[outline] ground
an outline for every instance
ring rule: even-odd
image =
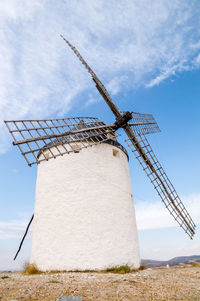
[[[173,301],[177,300],[186,301],[200,301],[200,267],[172,267],[168,268],[158,268],[148,269],[141,271],[124,274],[102,273],[84,273],[76,272],[34,275],[23,275],[19,272],[0,272],[0,301],[22,300],[47,301],[45,300],[55,301],[59,296],[63,294],[67,296],[82,296],[82,301],[119,301],[121,300],[126,301],[130,300],[137,301]]]

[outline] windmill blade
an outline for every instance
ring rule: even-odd
[[[139,137],[142,143],[142,137],[146,140],[145,133],[149,133],[158,132],[159,130],[155,122],[151,123],[152,127],[150,125],[149,121],[145,122],[146,114],[141,114],[139,118],[143,118],[143,124],[136,124],[135,120],[130,121],[130,112],[125,112],[128,114],[122,115],[122,114],[114,103],[106,89],[96,75],[83,58],[75,47],[66,39],[61,35],[61,36],[73,51],[91,75],[95,83],[98,90],[115,116],[116,118],[116,128],[123,127],[131,142],[129,146],[135,148],[138,153],[137,158],[139,160],[151,181],[161,197],[163,201],[173,217],[177,220],[180,225],[191,238],[194,234],[195,225],[185,208],[177,194],[175,190],[155,156],[151,148],[148,149],[149,144],[141,146],[139,141],[136,136],[140,136]],[[137,118],[136,114],[133,118]],[[144,126],[141,130],[140,126]],[[145,151],[147,148],[147,154]]]
[[[189,236],[191,239],[195,233],[195,225],[193,221],[179,197],[174,187],[167,176],[165,172],[154,153],[145,135],[139,135],[138,139],[128,139],[128,145],[134,154],[149,178],[151,182],[161,198],[169,212]]]
[[[150,134],[160,132],[160,130],[157,123],[154,118],[151,114],[147,114],[135,112],[131,112],[132,116],[132,118],[128,123],[131,127],[135,136],[137,136],[143,134]],[[122,113],[124,113],[123,111]]]
[[[118,118],[122,117],[122,114],[114,103],[105,87],[104,86],[95,73],[86,62],[76,48],[65,38],[61,35],[61,36],[63,39],[77,56],[81,62],[85,67],[92,77],[92,78],[94,81],[98,90],[112,111],[114,115]]]
[[[76,153],[82,149],[111,139],[115,140],[119,134],[116,134],[113,125],[105,125],[103,122],[96,118],[84,117],[76,117],[72,118],[53,119],[41,120],[30,120],[4,121],[9,131],[13,138],[13,144],[17,145],[29,166],[47,160],[73,152]]]
[[[95,73],[83,58],[77,49],[65,38],[61,35],[63,39],[68,45],[72,50],[90,74],[95,83],[98,90],[115,116],[117,120],[117,121],[122,118],[124,113],[127,113],[125,112],[120,112],[116,105],[114,103],[108,92],[104,86]],[[142,134],[149,134],[159,132],[160,130],[155,120],[151,114],[145,114],[133,112],[131,112],[132,114],[132,119],[129,123],[132,128],[135,135]],[[123,120],[127,122],[129,121],[127,120]]]

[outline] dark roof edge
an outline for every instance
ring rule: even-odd
[[[117,141],[110,139],[106,140],[105,140],[102,142],[98,144],[104,143],[112,145],[120,149],[126,154],[128,160],[129,162],[129,156],[127,150]],[[62,143],[57,143],[54,145],[49,145],[52,143],[48,143],[50,144],[46,145],[50,147],[44,147],[41,149],[45,150],[52,147],[60,145],[62,145]],[[40,151],[37,156],[38,157],[40,156],[41,152],[42,151]],[[71,143],[73,142],[72,140]],[[78,142],[77,140],[76,142]]]
[[[128,160],[129,162],[129,156],[127,150],[118,142],[114,140],[110,139],[106,140],[102,142],[105,143],[115,146],[120,149],[127,155]]]

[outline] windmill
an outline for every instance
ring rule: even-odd
[[[126,132],[128,146],[134,154],[169,212],[191,239],[195,233],[195,225],[193,221],[153,151],[145,135],[160,132],[159,127],[151,114],[145,114],[134,112],[123,112],[118,109],[104,86],[74,46],[67,40],[61,36],[73,51],[90,74],[99,92],[115,116],[115,123],[108,125],[95,117],[79,117],[41,120],[14,120],[4,121],[13,139],[13,144],[17,145],[29,166],[38,163],[35,212],[30,221],[15,258],[20,250],[29,227],[34,218],[31,262],[36,264],[41,270],[49,270],[53,269],[66,270],[102,269],[110,266],[126,264],[136,268],[140,265],[137,233],[128,166],[128,155],[126,149],[117,142],[118,129],[122,128]]]

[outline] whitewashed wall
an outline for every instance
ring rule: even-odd
[[[79,153],[74,153],[39,163],[37,179],[35,212],[33,230],[33,236],[31,262],[36,264],[40,270],[68,270],[103,269],[112,266],[128,264],[130,267],[138,268],[140,264],[137,232],[127,157],[125,153],[117,147],[104,143],[80,151]],[[113,156],[113,150],[118,150],[117,156]]]

